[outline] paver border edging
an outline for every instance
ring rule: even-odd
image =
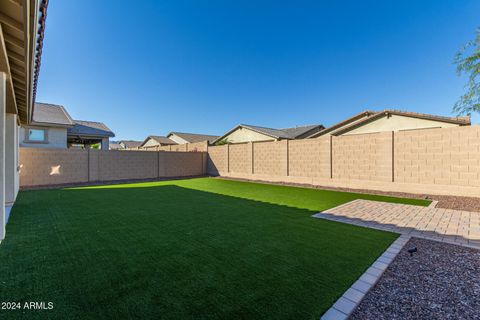
[[[435,200],[432,200],[432,201],[428,207],[431,208],[435,208],[437,205],[439,201]]]
[[[353,312],[363,299],[368,292],[378,281],[387,268],[409,240],[411,236],[402,234],[388,248],[358,279],[323,315],[320,319],[323,320],[336,320],[347,319]]]

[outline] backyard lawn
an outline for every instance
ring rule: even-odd
[[[45,302],[53,302],[52,310],[0,310],[0,318],[51,319],[159,318],[164,319],[318,319],[330,306],[396,238],[395,234],[311,218],[312,214],[358,198],[421,205],[428,205],[428,201],[221,180],[210,178],[20,192],[7,227],[7,236],[0,246],[0,302]]]

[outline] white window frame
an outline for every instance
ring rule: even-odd
[[[32,127],[25,127],[25,135],[24,142],[27,143],[48,144],[48,129],[44,128]],[[30,134],[29,136],[30,130],[39,130],[44,132],[44,140],[30,140]]]

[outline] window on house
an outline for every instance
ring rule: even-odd
[[[46,142],[46,130],[44,129],[28,129],[27,136],[27,140],[33,142]]]

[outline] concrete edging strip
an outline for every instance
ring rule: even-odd
[[[362,275],[333,305],[332,307],[325,312],[321,318],[321,320],[336,320],[347,319],[353,312],[368,292],[377,282],[388,267],[410,238],[408,235],[400,235],[389,247]]]

